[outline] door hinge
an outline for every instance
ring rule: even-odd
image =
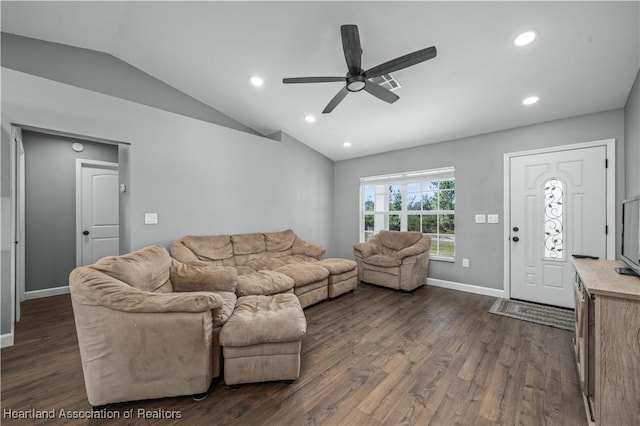
[[[605,234],[608,235],[608,225],[606,225],[605,228]]]
[[[608,168],[608,159],[605,159],[605,168]]]

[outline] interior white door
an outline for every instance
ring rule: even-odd
[[[565,307],[573,307],[572,271],[571,254],[585,254],[606,258],[606,147],[600,146],[555,152],[512,157],[510,161],[510,227],[511,241],[510,290],[512,298]]]
[[[81,265],[93,264],[102,257],[119,254],[119,182],[117,166],[87,164],[83,163],[81,169],[81,186],[79,193],[81,198],[80,207],[80,233],[79,237],[80,257]]]

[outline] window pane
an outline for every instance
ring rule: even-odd
[[[422,183],[422,187],[423,191],[430,191],[437,190],[439,187],[439,182],[437,181],[427,181]]]
[[[365,231],[365,237],[364,241],[367,241],[375,235],[374,232],[370,231]]]
[[[440,193],[440,210],[455,210],[455,190],[441,190]]]
[[[444,181],[440,181],[439,186],[440,189],[455,189],[455,180],[442,180]]]
[[[422,209],[421,200],[421,194],[419,193],[410,193],[407,195],[408,201],[407,209],[410,210],[417,211],[415,210],[420,210]]]
[[[364,230],[367,231],[374,231],[374,215],[365,215],[364,218]]]
[[[389,215],[389,230],[398,231],[400,231],[400,215]]]
[[[439,235],[439,255],[449,257],[453,257],[455,253],[455,235]]]
[[[398,211],[402,210],[402,192],[401,185],[390,185],[389,190],[389,211]]]
[[[407,230],[411,232],[421,232],[421,226],[420,215],[408,215],[407,218],[408,221],[407,226]]]
[[[420,192],[421,190],[421,184],[419,183],[411,183],[407,184],[407,191],[410,192]]]
[[[437,210],[438,208],[438,196],[437,192],[427,192],[423,194],[423,210]]]
[[[434,234],[438,232],[437,227],[437,215],[423,215],[422,218],[422,232],[425,233]]]
[[[544,183],[544,257],[547,259],[555,259],[560,260],[564,259],[563,244],[563,182],[557,179],[550,179]]]
[[[365,186],[364,189],[364,210],[367,211],[374,211],[375,209],[375,188],[372,186]]]
[[[439,234],[455,234],[455,222],[454,224],[455,215],[451,214],[444,214],[439,216]]]
[[[438,236],[436,235],[430,235],[431,239],[431,244],[429,253],[435,255],[439,254],[438,253]]]

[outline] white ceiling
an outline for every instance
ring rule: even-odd
[[[329,2],[2,2],[2,31],[100,51],[107,52],[267,135],[281,129],[334,161],[622,107],[640,66],[640,2],[381,2],[377,1]],[[390,105],[364,92],[350,94],[330,115],[320,113],[342,85],[338,83],[282,85],[282,77],[323,76],[345,76],[346,68],[340,37],[340,24],[358,24],[363,52],[363,69],[435,44],[438,57],[393,74],[403,87],[395,92],[401,99]],[[514,37],[525,30],[535,30],[539,37],[530,45],[520,48],[513,45]],[[538,104],[526,107],[520,101],[532,93],[542,98]],[[251,75],[259,75],[266,81],[262,88],[253,88],[248,81]],[[317,121],[309,125],[303,118],[307,114],[315,114]],[[349,149],[342,146],[346,140],[353,142]]]

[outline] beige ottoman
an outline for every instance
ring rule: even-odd
[[[294,281],[293,279],[281,273],[267,270],[255,271],[242,275],[238,275],[237,280],[236,293],[239,297],[251,295],[271,295],[283,293],[293,293]]]
[[[353,290],[357,287],[358,282],[357,277],[357,263],[351,260],[339,258],[329,258],[318,261],[318,264],[326,268],[330,274],[328,278],[328,294],[329,298],[333,298]]]
[[[295,380],[299,377],[300,367],[301,337],[306,333],[306,319],[296,295],[290,293],[268,296],[253,295],[238,298],[234,312],[224,325],[220,333],[220,343],[223,347],[224,363],[224,382],[229,385],[269,381],[285,380],[290,381]]]

